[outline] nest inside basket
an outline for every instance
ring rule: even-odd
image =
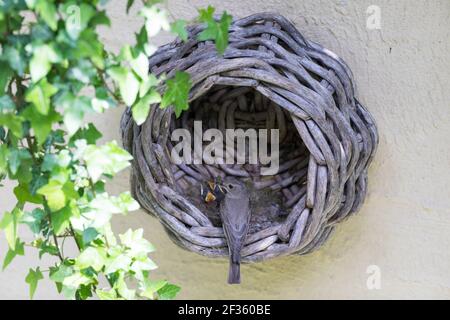
[[[294,253],[304,254],[320,246],[327,238],[336,224],[358,210],[363,201],[367,188],[367,170],[377,146],[378,138],[375,124],[371,116],[355,98],[352,74],[346,64],[333,53],[304,38],[289,21],[280,15],[264,13],[234,21],[230,29],[230,45],[223,56],[218,56],[213,43],[196,41],[197,34],[202,31],[202,25],[189,28],[189,40],[185,43],[177,40],[160,48],[150,59],[151,71],[158,75],[165,73],[170,77],[179,69],[191,74],[190,108],[177,119],[171,109],[161,109],[156,105],[152,106],[148,119],[140,127],[133,123],[129,109],[122,118],[122,133],[124,145],[135,157],[131,178],[132,192],[143,207],[160,219],[173,240],[183,248],[212,257],[229,255],[217,208],[204,203],[200,195],[200,184],[216,177],[234,176],[246,182],[252,192],[252,217],[250,231],[242,253],[243,261],[252,262]],[[174,129],[185,128],[194,136],[193,123],[202,120],[203,132],[209,129],[279,129],[279,170],[275,175],[265,176],[260,175],[261,164],[173,164],[170,154],[175,143],[170,140]]]

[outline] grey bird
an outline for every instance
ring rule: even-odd
[[[228,284],[240,284],[240,272],[241,252],[249,229],[251,213],[250,206],[250,194],[245,184],[237,179],[232,177],[226,177],[223,182],[222,187],[226,195],[220,203],[220,214],[226,239],[228,244],[229,252],[229,267]]]

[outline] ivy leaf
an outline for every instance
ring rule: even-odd
[[[14,111],[15,107],[15,105],[11,98],[7,95],[4,95],[0,97],[0,113],[2,113]]]
[[[105,264],[106,258],[106,253],[104,249],[100,247],[96,248],[92,247],[88,247],[82,251],[76,260],[75,266],[81,270],[87,268],[91,267],[97,272],[101,270]]]
[[[22,130],[22,117],[15,115],[11,113],[0,113],[0,126],[3,126],[8,128],[17,138],[21,138],[23,133]]]
[[[6,174],[8,166],[8,162],[9,150],[6,144],[1,144],[0,147],[0,177],[2,174]]]
[[[62,234],[69,226],[69,221],[72,215],[73,215],[72,208],[70,205],[66,206],[60,210],[55,212],[51,212],[51,222],[53,230],[56,235]],[[62,202],[63,203],[66,201]]]
[[[161,30],[168,31],[170,30],[170,25],[167,16],[166,11],[160,9],[155,6],[150,7],[145,7],[141,9],[140,13],[145,19],[145,23],[148,36],[152,37],[158,34]]]
[[[132,262],[132,259],[128,256],[124,254],[120,254],[115,257],[109,258],[108,259],[106,263],[105,274],[108,274],[113,273],[119,270],[128,270]]]
[[[69,145],[73,146],[75,141],[78,140],[82,139],[86,140],[87,144],[95,144],[97,140],[101,138],[102,134],[98,131],[94,124],[90,123],[86,126],[88,127],[81,128],[71,137]]]
[[[63,209],[69,199],[76,199],[79,197],[77,192],[75,192],[73,183],[69,181],[64,183],[59,180],[55,179],[51,179],[47,184],[37,190],[37,193],[44,196],[46,199],[49,207],[53,212],[54,214],[58,213],[56,211]],[[66,208],[66,210],[70,211],[65,211],[61,214],[65,215],[68,214],[72,211]],[[55,229],[59,229],[61,222],[59,224],[54,226]],[[52,224],[54,223],[52,220]]]
[[[160,300],[170,300],[176,297],[181,288],[175,285],[171,284],[166,284],[166,285],[157,291]]]
[[[75,59],[80,59],[87,58],[91,60],[97,68],[103,70],[105,62],[104,57],[104,52],[102,43],[100,42],[96,33],[93,29],[87,28],[81,32],[78,39],[77,44],[72,53]]]
[[[138,93],[139,89],[139,81],[136,77],[133,72],[130,71],[123,67],[113,67],[108,70],[109,75],[118,83],[119,87],[120,93],[125,103],[126,104],[131,106],[134,102]]]
[[[31,77],[33,82],[38,82],[41,78],[45,77],[50,70],[52,63],[58,63],[61,59],[59,55],[52,46],[44,44],[33,48],[33,56],[30,61],[30,71]]]
[[[108,290],[101,289],[97,289],[96,292],[97,296],[102,300],[115,300],[117,299],[117,295],[116,290],[112,289]]]
[[[136,34],[136,44],[135,49],[139,51],[144,51],[147,56],[151,56],[155,51],[157,47],[149,43],[148,38],[147,30],[145,26],[140,29],[139,33]]]
[[[82,236],[83,244],[86,245],[90,244],[93,240],[95,240],[98,235],[99,235],[98,231],[95,228],[89,227],[87,229],[83,230]]]
[[[42,145],[52,130],[53,124],[61,120],[61,115],[53,110],[47,111],[47,115],[44,115],[36,110],[38,109],[31,107],[26,108],[22,114],[25,118],[25,119],[29,120],[33,129],[39,145]]]
[[[55,245],[51,244],[47,241],[41,241],[43,240],[36,242],[36,246],[39,250],[39,258],[43,258],[41,257],[46,253],[53,256],[58,256],[59,254],[59,250]]]
[[[223,13],[219,22],[215,22],[213,15],[215,10],[210,6],[206,9],[199,9],[199,21],[206,23],[206,28],[197,36],[200,41],[210,40],[214,40],[216,45],[217,50],[219,54],[223,54],[225,50],[228,45],[229,34],[229,27],[232,21],[232,16],[225,11]]]
[[[127,0],[126,11],[127,15],[128,14],[130,9],[134,3],[135,0]]]
[[[48,184],[38,189],[37,193],[44,196],[48,203],[49,207],[52,211],[56,211],[61,209],[65,206],[66,202],[66,198],[64,193],[62,189],[62,185],[61,182],[54,180],[50,180]]]
[[[5,90],[6,86],[10,79],[13,74],[13,72],[7,63],[0,61],[0,91],[1,93],[5,92]]]
[[[58,18],[55,4],[50,0],[37,0],[36,5],[35,3],[35,8],[38,13],[48,26],[54,31],[56,31],[57,27],[57,20]]]
[[[135,293],[136,291],[132,289],[129,289],[125,281],[125,278],[123,273],[120,273],[119,277],[116,281],[114,285],[114,288],[116,288],[121,297],[122,297],[127,300],[134,300],[135,298]]]
[[[19,185],[14,188],[13,192],[19,202],[24,203],[28,202],[36,204],[40,204],[43,203],[43,199],[40,195],[32,194],[31,194],[29,185],[25,183],[20,183]]]
[[[18,237],[18,225],[23,214],[24,213],[20,210],[16,208],[11,212],[5,212],[1,221],[0,222],[0,229],[4,230],[6,239],[8,243],[10,249],[14,251],[16,249],[16,245]]]
[[[179,19],[181,20],[176,20],[175,22],[171,24],[171,32],[179,36],[179,38],[185,42],[187,41],[188,37],[188,33],[186,29],[186,28],[187,23],[185,22],[187,21]]]
[[[138,101],[132,108],[132,115],[137,125],[141,125],[147,118],[150,109],[150,105],[161,102],[161,97],[159,93],[155,90],[153,90]]]
[[[26,61],[23,55],[19,50],[13,47],[9,46],[8,46],[3,49],[3,51],[1,57],[1,59],[7,61],[10,67],[14,70],[20,75],[18,76],[22,76],[24,75],[24,71],[26,67]]]
[[[214,19],[213,17],[215,10],[215,8],[210,5],[205,9],[202,9],[204,8],[198,10],[199,14],[199,16],[198,18],[200,22],[208,22]]]
[[[11,149],[9,153],[8,158],[9,168],[12,174],[15,175],[18,171],[19,168],[24,161],[29,160],[31,159],[31,155],[27,149]]]
[[[143,237],[143,229],[141,228],[134,231],[129,228],[126,233],[119,235],[122,244],[129,249],[129,253],[131,257],[145,256],[149,253],[154,251],[153,245],[145,239]]]
[[[132,160],[131,155],[126,151],[118,146],[116,141],[112,141],[100,147],[93,145],[88,145],[83,154],[83,160],[86,162],[87,170],[93,181],[93,182],[97,182],[103,173],[104,174],[113,175],[130,165],[129,161]]]
[[[17,239],[16,241],[15,250],[9,249],[5,256],[3,263],[2,270],[5,270],[6,268],[12,261],[17,255],[23,256],[24,254],[24,243]]]
[[[24,223],[29,226],[30,230],[34,233],[32,234],[38,235],[42,230],[43,222],[45,217],[45,213],[42,209],[38,208],[37,208],[30,212],[26,212],[23,216],[21,222]]]
[[[148,57],[142,52],[140,52],[138,56],[135,58],[129,61],[130,65],[135,73],[142,79],[147,79],[149,71],[149,64]]]
[[[184,109],[185,110],[189,109],[188,101],[189,93],[191,86],[190,77],[188,73],[180,71],[177,71],[174,78],[167,80],[167,88],[162,99],[161,104],[161,108],[166,108],[173,104],[174,106],[176,116],[179,117]]]
[[[165,280],[153,281],[147,278],[145,278],[140,284],[140,288],[141,292],[140,295],[149,299],[154,299],[154,294],[168,284],[169,283]]]
[[[44,115],[48,114],[50,107],[50,99],[58,90],[44,78],[35,85],[26,91],[25,99],[26,101],[32,103],[36,108],[38,112]]]
[[[63,106],[64,112],[63,121],[65,125],[70,136],[76,133],[78,129],[82,126],[85,113],[91,110],[91,106],[89,97],[84,96],[80,96],[76,97],[71,94],[68,94],[61,98],[57,102]]]
[[[25,279],[26,283],[28,283],[30,287],[30,298],[32,299],[34,295],[35,291],[37,287],[38,282],[44,278],[42,272],[41,273],[39,266],[36,270],[30,269],[28,274]]]
[[[50,268],[50,280],[51,280],[57,283],[63,283],[64,279],[72,275],[73,273],[73,268],[70,266],[65,265],[61,263],[58,267],[54,267]]]

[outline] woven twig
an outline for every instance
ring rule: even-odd
[[[190,110],[176,120],[172,109],[160,109],[158,105],[152,105],[150,114],[144,124],[138,126],[133,122],[129,109],[123,115],[121,126],[124,146],[134,157],[131,179],[132,192],[145,209],[159,218],[174,241],[184,248],[211,257],[228,255],[225,238],[219,221],[188,193],[201,182],[217,176],[233,175],[252,181],[256,190],[269,190],[280,195],[281,206],[274,206],[252,220],[253,225],[242,253],[243,261],[253,262],[295,253],[302,254],[310,252],[324,243],[336,224],[358,210],[364,200],[367,188],[367,170],[378,144],[377,128],[369,112],[356,100],[352,73],[346,64],[334,53],[303,37],[290,21],[278,14],[260,13],[232,22],[229,37],[229,46],[223,56],[218,55],[213,43],[197,41],[197,36],[204,28],[200,25],[189,27],[189,40],[185,43],[178,40],[161,47],[150,59],[150,70],[157,75],[166,74],[171,78],[177,70],[187,71],[191,75]],[[217,128],[223,131],[227,128],[280,128],[280,169],[278,175],[262,178],[252,165],[173,165],[170,160],[171,142],[169,138],[172,130],[182,127],[192,130],[193,120],[202,120],[205,128]]]

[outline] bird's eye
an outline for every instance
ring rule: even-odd
[[[233,189],[235,187],[231,184],[229,184],[228,187],[229,189]]]

